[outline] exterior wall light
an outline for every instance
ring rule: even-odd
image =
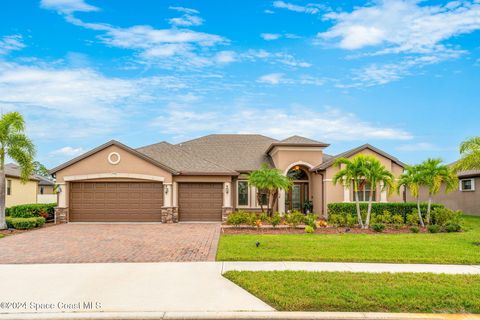
[[[226,194],[230,193],[229,192],[229,186],[227,185],[226,184],[225,189]]]
[[[165,189],[165,194],[168,194],[169,189],[167,186]]]

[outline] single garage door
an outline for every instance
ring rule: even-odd
[[[179,183],[179,221],[222,221],[223,190],[223,183]]]
[[[135,182],[79,182],[70,184],[70,196],[69,211],[70,221],[75,222],[148,222],[161,221],[161,208],[163,204],[163,184],[154,182],[139,183]]]

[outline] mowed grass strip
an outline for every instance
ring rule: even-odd
[[[408,263],[461,264],[480,264],[480,217],[466,216],[465,221],[466,232],[456,233],[421,234],[339,234],[327,235],[315,234],[249,235],[222,235],[217,252],[217,260],[224,261],[305,261],[346,262],[375,262]],[[256,241],[261,242],[259,247],[254,246]]]
[[[331,311],[354,312],[381,312],[442,313],[480,313],[480,275],[454,275],[423,273],[361,273],[286,271],[249,272],[229,271],[224,276],[278,310],[285,311]]]

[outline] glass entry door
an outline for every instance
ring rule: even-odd
[[[309,199],[308,194],[308,182],[295,182],[292,187],[288,192],[285,199],[285,208],[291,211],[295,210],[297,211],[304,212],[304,203]]]
[[[302,200],[301,193],[301,185],[300,185],[297,184],[292,186],[292,191],[291,189],[292,197],[291,195],[292,201],[292,210],[302,211],[302,203],[301,198]]]

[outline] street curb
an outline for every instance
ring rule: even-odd
[[[407,313],[373,313],[351,312],[100,312],[96,313],[92,312],[90,313],[32,313],[0,314],[0,320],[8,319],[9,320],[80,320],[191,320],[195,319],[202,320],[264,320],[269,319],[276,320],[383,320],[405,320],[409,319],[430,320],[467,320],[480,319],[480,315],[466,314],[429,314]]]

